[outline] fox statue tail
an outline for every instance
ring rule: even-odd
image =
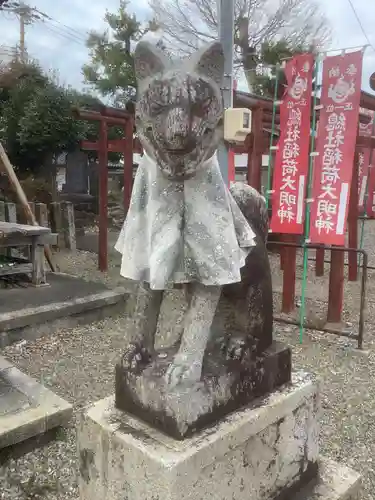
[[[246,184],[239,182],[234,182],[230,188],[230,192],[246,219],[258,238],[262,240],[264,244],[266,244],[268,235],[268,214],[265,199],[257,190]]]

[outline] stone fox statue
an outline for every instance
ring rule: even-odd
[[[159,312],[164,290],[180,284],[186,288],[188,303],[180,345],[165,375],[168,385],[173,387],[181,383],[190,384],[200,380],[206,348],[213,328],[226,329],[225,349],[243,360],[251,350],[267,348],[272,341],[272,296],[268,263],[265,248],[267,229],[267,217],[264,200],[257,192],[248,186],[235,184],[230,192],[223,181],[215,153],[222,136],[223,107],[220,87],[224,73],[224,58],[221,44],[214,42],[189,58],[176,62],[169,61],[163,52],[146,42],[139,42],[135,52],[135,67],[138,84],[138,100],[136,106],[136,128],[145,152],[137,171],[129,210],[115,248],[122,254],[121,276],[140,282],[144,292],[142,301],[139,295],[134,318],[134,342],[124,354],[122,362],[125,369],[138,372],[152,355]]]

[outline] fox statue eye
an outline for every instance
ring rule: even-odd
[[[204,104],[205,103],[199,102],[197,102],[192,105],[192,114],[197,117],[200,118],[204,118],[207,114],[207,109]]]
[[[151,103],[149,107],[149,113],[151,116],[155,116],[162,113],[164,108],[164,107],[162,104],[154,102],[155,103]]]

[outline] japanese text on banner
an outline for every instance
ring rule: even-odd
[[[311,211],[310,239],[312,243],[320,243],[344,246],[350,187],[352,177],[358,122],[363,52],[361,51],[326,58],[323,65],[323,75],[319,129],[319,140],[317,144],[318,156],[315,163],[314,182],[312,195],[313,199]]]
[[[311,98],[312,86],[313,56],[309,54],[302,54],[287,62],[285,69],[285,73],[288,83],[288,89],[283,98],[280,108],[280,137],[276,154],[273,179],[272,214],[270,227],[273,232],[295,234],[303,234],[305,184],[308,168],[308,158],[310,134],[306,131],[310,131]]]

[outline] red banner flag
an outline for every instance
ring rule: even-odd
[[[318,156],[316,157],[312,197],[310,235],[311,242],[335,245],[344,245],[349,200],[350,186],[352,177],[358,122],[361,86],[361,78],[363,53],[360,51],[326,58],[323,65],[323,75],[322,90],[320,102],[321,106],[319,126],[319,139],[317,145]]]
[[[298,234],[303,234],[305,188],[308,169],[308,155],[309,151],[312,77],[314,59],[312,54],[301,54],[286,62],[285,73],[288,84],[288,88],[280,106],[280,136],[276,153],[273,178],[272,215],[270,227],[271,231],[279,233]]]

